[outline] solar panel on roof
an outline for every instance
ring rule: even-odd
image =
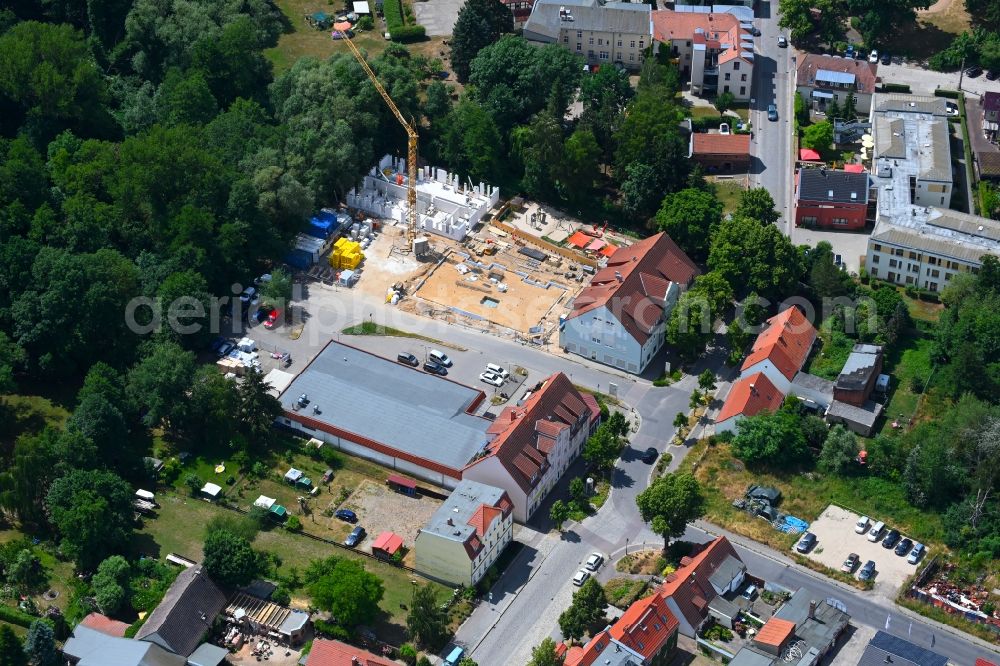
[[[820,69],[816,73],[816,80],[840,84],[854,84],[856,80],[855,75],[847,72],[838,72]]]

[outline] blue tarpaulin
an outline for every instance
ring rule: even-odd
[[[320,211],[311,219],[309,224],[305,231],[309,235],[324,239],[328,237],[340,227],[340,220],[335,212],[324,209]]]
[[[776,527],[779,531],[786,533],[795,534],[802,533],[808,528],[809,524],[802,520],[790,515],[786,515],[783,519],[777,522]]]
[[[285,262],[294,268],[302,270],[307,269],[313,264],[312,257],[309,252],[297,249],[288,253],[285,257]]]

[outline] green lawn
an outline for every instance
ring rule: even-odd
[[[36,433],[48,426],[60,428],[64,425],[70,414],[68,409],[49,398],[36,395],[11,394],[0,396],[0,402],[13,415],[13,420],[2,429],[6,434],[0,437],[0,441],[8,440],[12,443],[20,435],[26,433]]]
[[[702,485],[707,499],[707,520],[782,550],[789,549],[798,537],[778,532],[768,523],[733,507],[731,501],[742,497],[748,485],[752,483],[780,488],[784,496],[779,509],[809,522],[815,520],[829,504],[834,503],[865,515],[878,516],[906,534],[917,539],[941,552],[945,550],[940,541],[944,532],[940,515],[915,508],[907,501],[902,485],[863,474],[844,477],[813,472],[806,474],[796,468],[778,473],[768,470],[748,470],[743,463],[732,456],[729,445],[720,443],[710,447],[705,439],[694,447],[681,465],[681,470],[690,471],[695,461],[701,461],[695,473]]]
[[[840,331],[832,328],[833,319],[827,319],[818,327],[818,337],[820,341],[819,349],[811,355],[806,367],[805,371],[820,377],[831,380],[835,380],[842,369],[856,341]]]
[[[742,178],[734,179],[714,179],[713,183],[716,191],[716,195],[723,205],[724,213],[734,213],[739,205],[742,194],[745,190]]]

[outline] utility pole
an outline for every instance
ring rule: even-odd
[[[965,61],[965,57],[963,56],[960,67],[960,72],[958,88],[960,90],[962,90],[962,85],[964,74],[965,69],[964,65]]]

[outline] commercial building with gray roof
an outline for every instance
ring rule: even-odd
[[[949,658],[905,640],[882,631],[878,631],[872,638],[866,647],[858,662],[858,666],[883,666],[888,663],[897,666],[947,666]]]
[[[652,43],[651,7],[648,3],[602,2],[598,0],[536,0],[523,30],[523,37],[530,42],[545,44],[557,43],[584,59],[589,65],[605,65],[618,64],[634,71],[641,66],[644,49]]]
[[[869,239],[865,267],[872,276],[896,284],[939,292],[957,272],[977,271],[985,254],[1000,256],[1000,222],[950,210],[953,185],[947,107],[944,98],[881,94],[876,96],[871,115],[872,131],[875,142],[872,179],[878,191],[876,225]]]
[[[143,641],[109,635],[79,624],[74,630],[72,635],[67,641],[63,650],[65,656],[76,666],[185,666],[187,658],[167,651],[158,645]]]
[[[474,414],[486,395],[481,391],[332,340],[302,371],[279,397],[285,412],[278,422],[318,439],[324,443],[445,487],[454,487],[466,466],[483,452],[490,438],[487,433],[490,421]]]

